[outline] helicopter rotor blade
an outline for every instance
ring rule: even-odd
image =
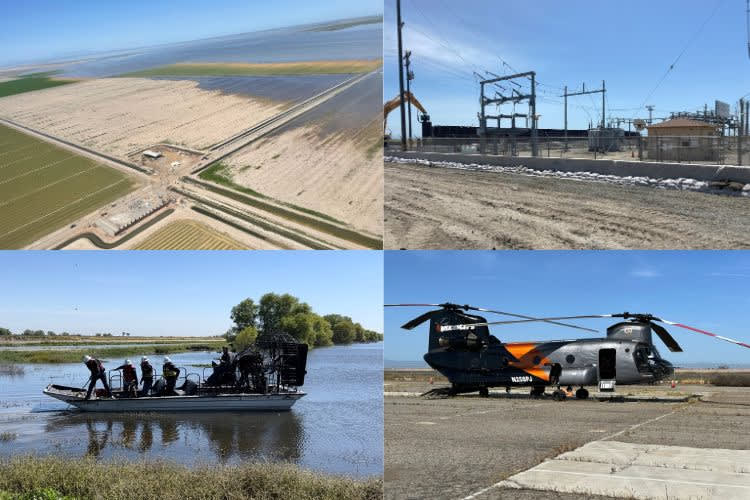
[[[442,305],[440,304],[384,304],[384,307],[439,307]]]
[[[540,322],[538,321],[546,322],[563,320],[580,319],[605,318],[610,318],[616,316],[611,314],[605,314],[603,315],[584,315],[574,316],[554,317],[538,318],[491,322],[474,324],[479,326],[487,325],[491,325],[514,324],[521,323]]]
[[[689,330],[709,336],[744,347],[750,348],[750,344],[737,340],[722,336],[703,330],[686,325],[674,322],[659,318],[653,318],[656,320],[670,325],[675,326]]]
[[[439,311],[429,311],[409,321],[400,327],[404,329],[410,330],[420,325],[431,318],[433,314]]]
[[[470,306],[464,306],[469,309],[483,312],[487,312],[513,317],[520,318],[532,321],[543,321],[548,323],[591,332],[598,333],[598,331],[594,329],[583,327],[576,325],[549,320],[537,318],[530,316],[507,312],[474,307]]]
[[[671,352],[684,352],[680,346],[674,338],[669,334],[665,328],[657,324],[652,321],[650,325],[652,329],[659,337]]]

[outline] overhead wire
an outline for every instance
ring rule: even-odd
[[[700,27],[687,42],[677,57],[668,68],[640,105],[639,110],[644,109],[645,105],[671,72],[690,46],[698,37],[702,32],[705,27],[715,15],[723,1],[724,0],[717,0],[716,4],[708,18],[704,21]]]

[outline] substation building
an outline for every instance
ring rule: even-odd
[[[657,161],[705,161],[718,162],[721,149],[719,144],[720,139],[716,125],[707,122],[683,118],[674,118],[663,122],[647,126],[648,134],[646,147],[649,159]]]

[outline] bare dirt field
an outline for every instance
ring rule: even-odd
[[[588,182],[523,176],[514,174],[479,172],[385,163],[385,249],[434,249],[440,248],[473,249],[731,249],[750,248],[750,199],[684,191],[672,191],[636,186],[620,186],[597,182]]]
[[[228,173],[233,182],[273,198],[324,214],[359,229],[378,235],[383,232],[382,217],[383,196],[381,111],[382,74],[377,72],[311,111],[296,118],[273,133],[224,160],[229,167]]]
[[[750,437],[743,426],[750,415],[750,394],[746,388],[693,386],[681,387],[683,391],[704,393],[700,402],[601,402],[594,400],[569,400],[559,403],[549,398],[542,399],[468,396],[430,400],[416,397],[386,396],[384,404],[385,422],[385,498],[454,498],[497,499],[553,499],[604,498],[588,495],[506,488],[498,482],[590,442],[647,444],[657,449],[662,446],[678,446],[710,452],[717,449],[738,450],[750,448]],[[564,477],[550,475],[549,482],[566,481]],[[670,491],[669,498],[679,498]],[[662,496],[666,486],[661,484]],[[663,392],[673,391],[664,387]]]
[[[140,78],[106,78],[86,81],[26,94],[21,94],[0,99],[0,115],[29,127],[126,160],[129,153],[162,142],[180,145],[200,150],[208,147],[279,112],[287,103],[233,95],[199,89],[196,81],[155,80]]]

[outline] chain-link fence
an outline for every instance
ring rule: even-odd
[[[750,136],[734,137],[690,136],[688,137],[629,137],[589,138],[539,137],[536,142],[536,156],[556,158],[612,159],[680,163],[694,163],[750,166]],[[476,154],[523,157],[533,156],[533,141],[528,137],[490,137],[483,139],[477,138],[419,138],[407,142],[407,151]],[[387,140],[385,146],[385,153],[401,151],[401,142],[397,140]]]

